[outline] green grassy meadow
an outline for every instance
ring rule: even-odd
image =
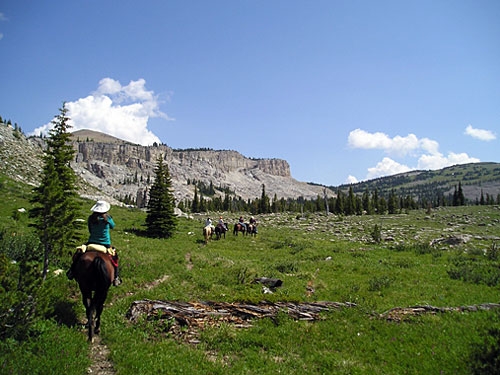
[[[314,214],[271,214],[257,217],[260,231],[256,237],[227,234],[225,239],[203,243],[202,228],[206,215],[179,219],[176,234],[168,240],[152,239],[141,236],[146,214],[139,210],[115,207],[110,211],[117,225],[111,237],[119,252],[123,285],[111,288],[102,318],[101,339],[107,346],[117,374],[417,374],[455,374],[488,373],[488,355],[499,349],[499,310],[458,311],[401,316],[400,320],[388,320],[384,314],[392,308],[417,306],[456,307],[499,302],[500,254],[495,238],[500,236],[500,210],[498,206],[466,206],[445,208],[428,212],[421,210],[396,215],[339,217]],[[51,273],[42,287],[52,304],[44,318],[35,320],[27,338],[21,342],[9,338],[0,344],[0,374],[86,374],[90,361],[90,349],[83,326],[84,314],[77,283]],[[132,303],[142,299],[183,301],[258,302],[262,300],[304,302],[322,301],[351,302],[354,306],[323,313],[319,321],[295,321],[284,312],[275,318],[255,320],[250,328],[239,328],[227,323],[211,324],[199,332],[197,345],[179,339],[168,330],[170,323],[154,316],[131,323],[126,315]],[[15,187],[11,181],[2,181],[1,189],[6,199],[1,210],[0,225],[9,233],[22,236],[29,234],[28,217],[16,210],[29,207],[29,189]],[[262,285],[251,282],[257,277],[280,278],[284,283],[272,294],[263,294]],[[453,246],[443,241],[429,247],[430,240],[462,237],[466,242]],[[85,219],[93,202],[82,201],[80,218]],[[55,259],[53,269],[68,267],[70,258]],[[222,213],[231,227],[241,213]],[[87,234],[82,226],[81,236],[84,243]],[[214,219],[220,213],[209,213]],[[16,272],[12,267],[5,272]]]

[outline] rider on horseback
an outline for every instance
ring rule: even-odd
[[[218,226],[222,231],[226,231],[227,229],[227,227],[223,220],[223,218],[224,217],[220,216],[218,222]]]
[[[121,284],[121,280],[119,276],[118,257],[116,249],[111,246],[110,229],[115,228],[115,223],[109,214],[110,204],[100,199],[91,209],[92,213],[88,218],[87,222],[90,235],[86,245],[101,245],[107,248],[109,252],[113,253],[112,258],[112,262],[115,268],[115,278],[113,282],[114,287]],[[73,269],[74,264],[77,257],[74,258],[73,264],[67,273],[68,279],[72,280],[74,278]]]
[[[249,219],[249,223],[252,227],[252,229],[253,233],[257,234],[258,233],[257,230],[257,222],[255,218],[253,217],[255,216],[251,216],[250,221]]]
[[[212,232],[213,232],[215,228],[210,217],[209,216],[206,220],[205,225],[205,227],[208,226],[211,228]]]
[[[245,232],[247,229],[247,227],[242,216],[240,216],[238,223],[239,224],[241,225]]]

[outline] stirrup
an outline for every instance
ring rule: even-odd
[[[118,277],[114,279],[113,282],[113,286],[119,286],[122,282],[123,281],[119,278],[121,277]]]

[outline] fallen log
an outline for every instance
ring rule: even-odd
[[[320,320],[323,313],[344,308],[356,307],[356,304],[324,301],[299,303],[295,302],[271,302],[263,301],[256,304],[235,302],[231,303],[207,301],[189,302],[152,300],[146,299],[133,302],[125,316],[133,323],[137,323],[143,319],[169,323],[158,326],[168,326],[168,330],[162,331],[162,334],[168,334],[181,341],[195,344],[199,343],[198,336],[201,330],[207,327],[214,326],[218,327],[222,324],[230,324],[237,328],[247,328],[252,327],[252,321],[256,319],[269,318],[274,320],[281,312],[296,320],[313,321]],[[396,307],[378,315],[378,318],[396,322],[400,322],[411,317],[427,314],[434,314],[452,312],[473,312],[483,310],[500,309],[500,303],[485,303],[484,304],[454,307],[437,307],[429,305],[420,305],[409,307]]]
[[[333,309],[338,309],[346,307],[355,307],[354,303],[324,302],[305,303],[285,302],[279,302],[275,303],[263,301],[256,304],[238,303],[210,302],[187,302],[169,301],[149,300],[148,299],[133,302],[126,315],[129,320],[136,321],[141,315],[154,316],[164,318],[172,318],[176,319],[180,317],[184,320],[195,319],[202,319],[222,317],[226,317],[237,320],[249,320],[257,318],[275,317],[280,312],[285,312],[294,319],[305,320],[316,320],[320,319],[320,313],[329,311]]]
[[[158,327],[168,326],[167,330],[160,328],[162,335],[169,335],[180,341],[195,344],[199,343],[198,336],[201,330],[209,326],[218,326],[222,324],[230,324],[237,328],[250,328],[254,319],[268,318],[273,319],[281,312],[288,314],[292,319],[312,321],[320,319],[323,312],[349,307],[355,307],[354,303],[323,302],[305,303],[283,302],[273,303],[264,301],[257,304],[242,303],[206,302],[190,302],[147,300],[133,301],[126,315],[131,322],[136,323],[143,319],[159,321]]]
[[[451,312],[473,312],[483,310],[489,310],[496,309],[500,308],[500,304],[496,303],[485,303],[483,304],[466,306],[452,307],[437,307],[429,305],[421,305],[410,307],[396,307],[389,310],[379,315],[379,317],[390,321],[395,321],[399,322],[405,319],[406,317],[422,315],[423,314],[431,314]]]

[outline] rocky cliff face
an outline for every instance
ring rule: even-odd
[[[249,159],[235,151],[193,150],[175,150],[165,145],[143,146],[122,142],[112,142],[93,132],[75,132],[75,148],[77,152],[73,167],[78,174],[92,185],[112,196],[121,197],[128,195],[137,199],[139,204],[153,181],[155,164],[160,156],[168,165],[173,185],[175,198],[179,201],[193,198],[194,192],[193,181],[202,182],[208,185],[212,184],[218,192],[229,191],[245,200],[260,197],[263,184],[269,197],[294,198],[301,196],[312,198],[322,193],[322,188],[297,181],[291,177],[289,164],[285,160],[275,159]]]
[[[74,132],[75,160],[72,164],[73,170],[89,185],[81,191],[82,196],[94,199],[105,197],[116,204],[119,198],[129,197],[143,204],[147,201],[147,193],[154,180],[154,169],[157,163],[158,157],[162,157],[169,168],[175,197],[178,202],[187,199],[192,199],[194,195],[194,181],[204,183],[208,186],[211,182],[220,196],[223,191],[229,191],[236,196],[245,200],[260,197],[263,184],[269,197],[288,198],[302,197],[314,198],[323,191],[322,187],[310,185],[293,179],[290,174],[290,166],[285,160],[275,159],[249,159],[235,151],[193,150],[175,150],[165,145],[145,146],[131,144],[102,133],[85,130]],[[40,157],[43,153],[44,140],[36,137],[28,138],[5,124],[0,124],[0,153],[1,171],[11,177],[33,185],[38,184],[43,164]]]
[[[38,185],[43,165],[41,157],[43,153],[41,145],[37,142],[29,142],[22,133],[14,130],[11,126],[0,123],[0,171],[4,174],[14,179],[30,185]]]

